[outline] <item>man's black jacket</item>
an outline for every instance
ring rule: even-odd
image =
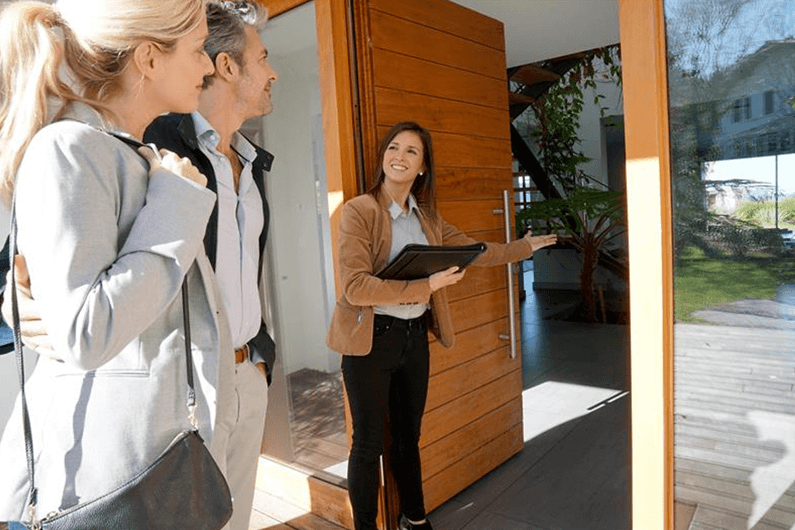
[[[212,164],[200,149],[191,115],[169,114],[158,118],[145,130],[144,141],[172,151],[180,156],[188,158],[207,178],[207,188],[217,193],[217,181]],[[262,199],[264,219],[263,229],[259,239],[259,251],[260,256],[259,271],[261,272],[269,225],[269,207],[266,199],[264,177],[264,173],[270,170],[274,156],[252,143],[257,154],[253,162],[252,175]],[[266,366],[268,381],[270,385],[272,371],[275,361],[275,344],[262,321],[259,333],[248,342],[252,363],[264,362]],[[206,253],[214,269],[216,265],[218,222],[218,207],[217,202],[209,220],[204,239]],[[260,276],[260,282],[267,281]]]

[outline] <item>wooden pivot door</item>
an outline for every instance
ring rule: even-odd
[[[355,0],[356,48],[361,109],[362,151],[368,180],[372,176],[378,141],[392,124],[406,120],[416,121],[432,132],[437,167],[437,206],[443,218],[478,240],[505,242],[502,190],[512,190],[512,165],[503,24],[446,0]],[[523,444],[521,390],[521,354],[511,359],[509,343],[509,297],[506,266],[468,269],[465,280],[448,289],[456,332],[456,345],[449,350],[432,341],[429,396],[422,428],[421,451],[426,509],[434,509],[519,451]],[[387,475],[386,508],[389,529],[398,509]]]

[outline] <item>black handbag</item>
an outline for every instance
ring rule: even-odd
[[[16,218],[12,207],[10,270],[14,341],[21,392],[23,424],[30,489],[28,499],[28,522],[9,522],[11,529],[20,527],[33,530],[169,530],[173,529],[218,530],[228,522],[232,514],[232,501],[230,491],[225,479],[199,434],[195,418],[196,400],[193,379],[193,367],[190,334],[187,278],[182,284],[182,295],[188,387],[187,406],[191,428],[180,433],[154,462],[129,480],[115,489],[101,496],[39,519],[36,512],[37,492],[34,480],[34,453],[25,390],[25,380],[13,259],[16,252]]]

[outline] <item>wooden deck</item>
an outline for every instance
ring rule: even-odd
[[[298,464],[315,470],[322,471],[338,467],[346,462],[348,457],[348,443],[344,412],[344,403],[342,393],[342,372],[330,373],[304,368],[288,375],[291,400],[292,400],[291,431],[295,451],[294,458]]]
[[[677,502],[696,505],[690,530],[795,530],[795,331],[789,330],[686,324],[677,324],[675,328],[675,493]]]

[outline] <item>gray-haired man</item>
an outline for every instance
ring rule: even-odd
[[[215,66],[215,73],[206,79],[198,110],[190,115],[169,115],[157,119],[146,131],[145,140],[188,158],[208,179],[207,187],[217,193],[217,204],[208,224],[205,240],[206,253],[214,267],[229,319],[236,350],[227,354],[235,356],[236,368],[235,384],[236,410],[226,417],[219,416],[212,449],[226,475],[234,500],[234,512],[229,526],[233,530],[247,530],[252,508],[257,466],[267,407],[267,386],[275,358],[273,342],[262,319],[262,266],[268,229],[269,211],[265,195],[264,172],[269,170],[274,157],[242,136],[238,130],[246,120],[272,112],[271,87],[278,76],[267,60],[268,53],[257,31],[264,25],[267,15],[254,1],[208,2],[207,11],[209,35],[204,47]]]

